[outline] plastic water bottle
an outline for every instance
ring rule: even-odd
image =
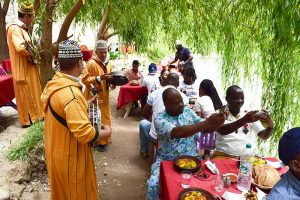
[[[252,170],[253,166],[250,160],[253,155],[252,156],[251,144],[247,144],[246,146],[246,150],[244,155],[240,157],[240,168],[238,176],[237,188],[241,191],[245,191],[243,190],[249,191],[251,186],[252,176]]]

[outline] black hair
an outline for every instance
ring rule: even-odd
[[[27,15],[29,17],[33,16],[32,15],[26,14],[24,14],[20,12],[18,12],[18,18],[23,18]]]
[[[58,59],[60,70],[69,70],[73,69],[82,58],[58,58]]]
[[[178,90],[177,90],[174,88],[167,88],[162,94],[163,101],[164,103],[170,98],[169,95],[173,93],[179,93]]]
[[[235,92],[237,90],[242,90],[239,86],[235,85],[231,85],[233,86],[228,87],[226,91],[226,99],[233,93],[231,92]]]
[[[185,76],[191,77],[193,80],[194,82],[197,78],[196,73],[195,74],[195,69],[193,68],[186,68],[182,71],[182,75]]]
[[[169,73],[167,77],[167,85],[171,85],[177,88],[179,85],[179,77],[177,73]]]
[[[132,64],[136,64],[139,65],[140,64],[138,60],[134,60]]]
[[[221,100],[215,87],[212,81],[208,79],[204,79],[200,84],[199,90],[201,88],[202,88],[205,94],[210,97],[213,103],[215,111],[216,110],[221,109],[223,105]]]

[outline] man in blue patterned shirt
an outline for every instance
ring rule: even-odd
[[[168,88],[163,93],[163,99],[165,107],[165,111],[157,115],[154,121],[155,128],[161,145],[158,148],[156,161],[151,168],[151,175],[147,183],[148,183],[147,200],[159,200],[159,188],[160,164],[162,160],[173,160],[179,156],[186,155],[197,156],[196,144],[194,138],[197,132],[203,131],[208,132],[213,132],[224,123],[225,119],[224,113],[214,114],[207,119],[202,121],[202,119],[196,115],[194,111],[184,106],[183,100],[179,92],[173,88]]]

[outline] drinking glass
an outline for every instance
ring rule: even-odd
[[[215,191],[220,192],[223,190],[223,184],[222,175],[221,174],[217,174],[217,175],[215,179]]]
[[[181,184],[183,188],[189,188],[190,186],[190,182],[192,175],[192,173],[188,171],[182,171],[181,176],[182,174],[182,182]]]

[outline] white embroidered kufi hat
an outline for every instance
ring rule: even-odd
[[[96,49],[107,49],[108,47],[107,42],[103,40],[98,40],[100,41],[97,41],[96,45]]]
[[[81,58],[83,55],[81,51],[80,47],[76,41],[70,40],[65,40],[60,43],[59,46],[58,58]]]

